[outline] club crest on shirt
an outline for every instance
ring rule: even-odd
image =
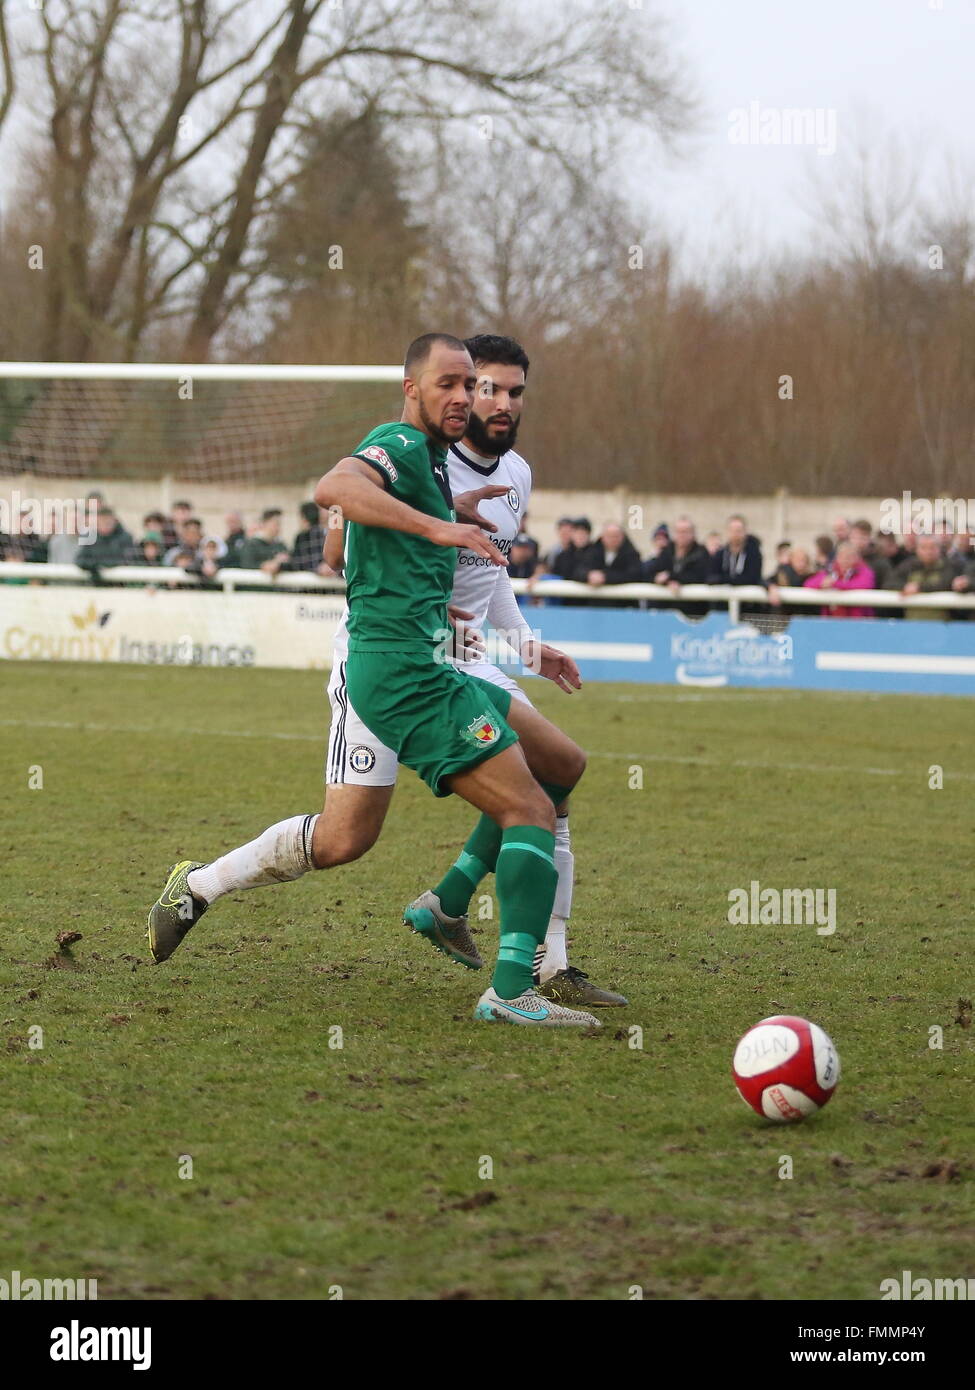
[[[396,481],[398,476],[397,470],[385,450],[378,446],[368,446],[358,451],[360,456],[370,460],[379,465],[388,475],[391,481]]]
[[[506,500],[513,511],[518,515],[520,508],[520,499],[518,491],[513,487],[508,490],[506,496]]]
[[[465,736],[472,742],[479,745],[490,745],[498,739],[500,732],[499,726],[486,715],[481,715],[468,725],[465,731]]]

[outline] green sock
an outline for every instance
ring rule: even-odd
[[[434,890],[440,901],[442,909],[448,916],[457,917],[467,912],[473,895],[478,885],[487,874],[495,871],[502,838],[500,827],[488,816],[482,815],[459,857]],[[540,783],[543,789],[557,808],[568,796],[571,789],[552,784]]]
[[[514,826],[504,831],[497,861],[496,878],[501,920],[500,947],[491,986],[502,999],[513,999],[533,986],[532,966],[535,950],[544,941],[552,909],[558,877],[554,862],[554,833],[535,826]]]
[[[481,815],[461,854],[434,890],[445,913],[450,916],[457,917],[467,912],[473,894],[483,877],[494,870],[501,843],[501,829],[495,821],[486,815]]]

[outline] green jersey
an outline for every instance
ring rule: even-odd
[[[446,609],[452,590],[457,551],[454,547],[438,546],[417,535],[352,522],[348,528],[345,575],[348,606],[349,651],[432,650],[448,628]],[[455,520],[447,473],[447,450],[430,439],[424,432],[402,422],[389,422],[372,430],[351,455],[371,465],[381,476],[388,493],[417,510],[446,521]]]

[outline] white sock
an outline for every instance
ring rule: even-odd
[[[294,816],[273,825],[252,841],[229,852],[211,863],[188,873],[187,882],[191,892],[209,904],[229,892],[295,880],[311,869],[311,846],[317,815]]]
[[[542,984],[568,967],[566,934],[567,922],[571,909],[574,873],[574,857],[571,850],[568,816],[557,816],[556,823],[554,858],[558,876],[552,915],[547,929],[543,954],[540,947],[536,955],[535,969]]]
[[[546,934],[544,954],[536,969],[541,983],[545,983],[561,970],[567,969],[568,963],[566,949],[566,935],[567,923],[565,919],[552,915]]]

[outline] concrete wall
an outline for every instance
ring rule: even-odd
[[[876,526],[881,522],[881,499],[858,496],[794,497],[782,492],[773,496],[698,495],[641,493],[620,488],[567,491],[539,488],[532,494],[529,529],[546,550],[554,537],[556,519],[563,515],[588,516],[596,531],[607,520],[621,521],[642,554],[649,554],[652,530],[662,521],[672,522],[685,513],[696,522],[701,539],[710,530],[721,530],[730,512],[742,512],[770,558],[779,539],[787,538],[810,547],[816,534],[830,530],[833,519],[842,514],[853,520],[864,516]],[[298,505],[310,498],[316,479],[310,479],[305,487],[204,485],[165,478],[156,483],[115,479],[37,479],[24,475],[0,478],[0,497],[6,504],[29,499],[83,499],[90,490],[100,490],[137,539],[144,513],[156,509],[168,510],[174,501],[184,497],[192,502],[207,531],[223,535],[225,514],[232,510],[242,512],[248,525],[268,506],[283,508],[285,534],[288,539],[297,528]]]

